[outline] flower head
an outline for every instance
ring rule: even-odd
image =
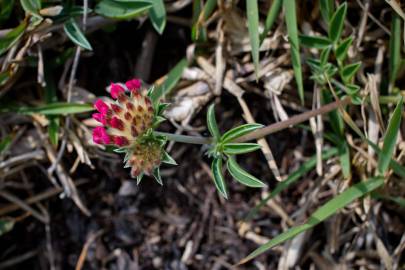
[[[117,100],[110,102],[106,102],[100,99],[95,102],[94,106],[98,113],[93,113],[93,118],[103,125],[99,127],[96,127],[93,131],[93,141],[98,144],[105,144],[114,145],[118,147],[130,146],[135,143],[136,139],[147,131],[152,125],[154,115],[154,111],[150,99],[146,96],[144,96],[138,92],[131,92],[129,96],[125,94],[125,89],[119,84],[111,83],[111,97]],[[130,80],[132,85],[134,80]]]
[[[146,141],[140,142],[134,145],[132,152],[129,153],[129,158],[127,162],[127,166],[132,166],[131,172],[131,176],[134,177],[144,174],[149,176],[153,174],[153,170],[160,165],[163,153],[160,145],[158,141],[152,140],[148,140]]]

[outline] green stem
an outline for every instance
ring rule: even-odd
[[[212,139],[209,137],[202,137],[194,136],[182,135],[170,133],[155,131],[153,132],[155,133],[153,134],[167,137],[168,139],[169,140],[182,143],[195,144],[210,144]]]

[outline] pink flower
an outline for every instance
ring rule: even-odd
[[[99,112],[104,116],[108,113],[109,109],[108,105],[100,99],[99,99],[95,102],[94,106],[98,112]]]
[[[104,115],[100,113],[94,113],[92,116],[92,118],[101,123],[104,125],[106,125],[107,122],[106,121],[105,115]]]
[[[114,144],[118,145],[116,146],[121,146],[119,147],[125,146],[129,144],[129,142],[127,138],[123,136],[115,136],[114,139]]]
[[[125,84],[128,89],[132,92],[132,91],[136,91],[140,89],[141,87],[141,81],[138,79],[134,79],[127,81]]]
[[[97,144],[109,144],[110,142],[110,138],[105,129],[103,129],[105,128],[100,126],[93,129],[93,141]]]
[[[110,92],[111,96],[113,99],[117,99],[119,95],[125,92],[124,88],[121,85],[117,84],[111,83],[110,90],[111,88]]]

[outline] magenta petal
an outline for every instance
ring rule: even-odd
[[[125,84],[130,91],[135,91],[140,89],[141,87],[141,81],[137,79],[134,79],[127,81]]]
[[[112,83],[110,89],[111,89],[110,92],[112,98],[117,99],[120,94],[125,92],[124,88],[118,84],[116,84]]]
[[[94,107],[97,108],[95,109],[101,113],[101,114],[106,115],[109,109],[108,105],[103,101],[100,99],[99,99],[95,102]]]
[[[94,113],[92,116],[92,118],[101,123],[104,125],[106,125],[106,120],[104,115],[100,113]]]
[[[93,129],[93,134],[92,132],[93,137],[93,141],[97,144],[101,144],[103,143],[102,136],[102,130],[104,130],[104,128],[102,127],[97,127]]]

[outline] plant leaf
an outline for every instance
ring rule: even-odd
[[[73,42],[77,45],[81,46],[83,48],[91,51],[92,49],[91,45],[90,44],[76,23],[72,17],[71,19],[64,23],[64,30],[66,34],[70,39]]]
[[[181,61],[177,63],[175,67],[170,71],[166,77],[166,78],[163,83],[155,87],[150,96],[151,100],[155,105],[163,96],[171,91],[177,83],[181,77],[183,71],[188,64],[186,59],[182,59]]]
[[[299,44],[296,14],[296,5],[295,0],[283,0],[284,8],[285,12],[285,16],[289,41],[291,48],[291,59],[298,89],[298,93],[301,100],[302,104],[304,103],[304,92],[302,74],[302,68],[300,54],[300,48]]]
[[[37,107],[29,107],[7,108],[1,107],[0,112],[14,112],[24,114],[32,114],[36,113],[46,115],[63,115],[79,113],[88,112],[93,111],[94,109],[92,104],[67,103],[57,102],[59,103],[53,103]]]
[[[267,202],[296,182],[303,176],[310,171],[313,170],[317,162],[316,154],[303,164],[295,171],[290,174],[286,179],[278,183],[277,186],[273,190],[266,198],[262,199],[258,205],[250,211],[245,220],[251,220],[259,210],[261,208],[267,204]],[[332,148],[322,152],[322,160],[326,160],[334,156],[338,153],[338,148]]]
[[[255,151],[261,148],[261,147],[259,144],[255,143],[227,143],[223,145],[223,150],[225,154],[232,155],[243,154]]]
[[[345,2],[339,6],[336,11],[333,15],[329,26],[329,37],[332,42],[336,44],[340,38],[341,36],[344,24],[344,21],[346,17],[347,9],[347,3]]]
[[[228,170],[232,176],[234,178],[239,182],[244,185],[251,187],[255,187],[259,188],[267,186],[261,181],[252,175],[247,172],[239,166],[234,157],[230,156],[228,157],[227,166]]]
[[[337,47],[335,52],[336,56],[337,59],[342,62],[344,61],[347,55],[348,50],[352,43],[354,37],[350,36],[349,37],[342,41]]]
[[[262,44],[268,33],[272,27],[274,23],[280,12],[281,7],[282,3],[283,0],[274,0],[272,3],[271,7],[270,7],[266,18],[265,25],[264,29],[260,36],[260,44]]]
[[[356,73],[360,67],[361,66],[361,62],[357,62],[352,64],[347,65],[343,68],[341,73],[342,77],[343,80],[347,83],[351,80]]]
[[[259,66],[259,48],[260,44],[259,37],[259,18],[258,5],[257,0],[246,0],[246,9],[248,24],[249,37],[250,37],[251,52],[255,70],[256,78],[257,80],[258,78]]]
[[[100,15],[110,18],[119,19],[132,19],[140,15],[145,12],[152,7],[152,3],[149,1],[144,1],[140,0],[134,1],[120,1],[106,0],[102,0],[97,4],[95,8],[95,12]]]
[[[322,36],[315,36],[299,35],[299,38],[302,45],[311,48],[315,48],[322,49],[326,48],[331,45],[331,41],[327,38]]]
[[[163,0],[153,0],[152,2],[153,6],[152,7],[149,11],[149,17],[155,30],[160,34],[162,34],[166,25],[166,11]]]
[[[1,1],[0,2],[0,23],[4,22],[4,21],[8,20],[13,10],[14,2],[14,0],[3,0]]]
[[[216,187],[216,188],[222,196],[226,199],[228,198],[226,185],[222,173],[222,157],[216,157],[218,158],[214,158],[212,162],[211,169],[213,176],[214,183]]]
[[[153,170],[153,176],[157,183],[158,183],[163,186],[163,184],[160,173],[160,169],[161,168],[157,167]]]
[[[174,165],[178,165],[174,159],[165,151],[164,150],[162,162],[167,164]]]
[[[0,236],[12,230],[14,226],[15,222],[14,219],[8,218],[1,218],[0,221]]]
[[[39,11],[41,8],[41,0],[20,0],[21,5],[25,11],[27,13],[33,15],[38,18],[41,18]]]
[[[396,80],[399,69],[400,69],[401,61],[401,19],[399,15],[393,11],[392,17],[391,28],[391,32],[389,46],[389,51],[390,55],[389,62],[389,80],[391,87],[393,86]]]
[[[9,134],[4,137],[4,138],[0,140],[0,154],[2,154],[8,147],[12,141],[12,138],[10,134]]]
[[[379,153],[378,166],[378,170],[382,175],[386,172],[389,166],[390,161],[394,152],[401,121],[402,110],[403,106],[403,98],[401,97],[391,117],[384,137],[384,141],[381,153]]]
[[[237,138],[249,133],[255,130],[263,127],[263,125],[255,123],[251,124],[245,124],[234,128],[228,131],[222,135],[221,140],[220,138],[221,143],[225,143],[230,142]]]
[[[320,0],[320,10],[323,18],[328,25],[331,19],[333,15],[334,3],[333,5],[334,1],[332,0]]]
[[[372,178],[364,182],[361,182],[349,188],[329,201],[319,208],[311,215],[306,223],[301,225],[297,226],[291,228],[285,232],[280,234],[265,244],[261,246],[239,262],[239,264],[243,264],[265,252],[275,246],[285,241],[290,239],[303,232],[313,227],[328,218],[339,210],[343,208],[355,200],[365,195],[379,187],[384,184],[384,180],[381,178]]]
[[[23,34],[26,28],[27,24],[28,23],[24,20],[21,24],[6,34],[4,37],[0,38],[0,55],[1,55],[14,45],[19,39]]]
[[[217,142],[220,138],[221,137],[219,129],[216,122],[214,104],[211,104],[208,109],[207,114],[207,123],[208,129],[211,135],[211,137],[212,135]]]

